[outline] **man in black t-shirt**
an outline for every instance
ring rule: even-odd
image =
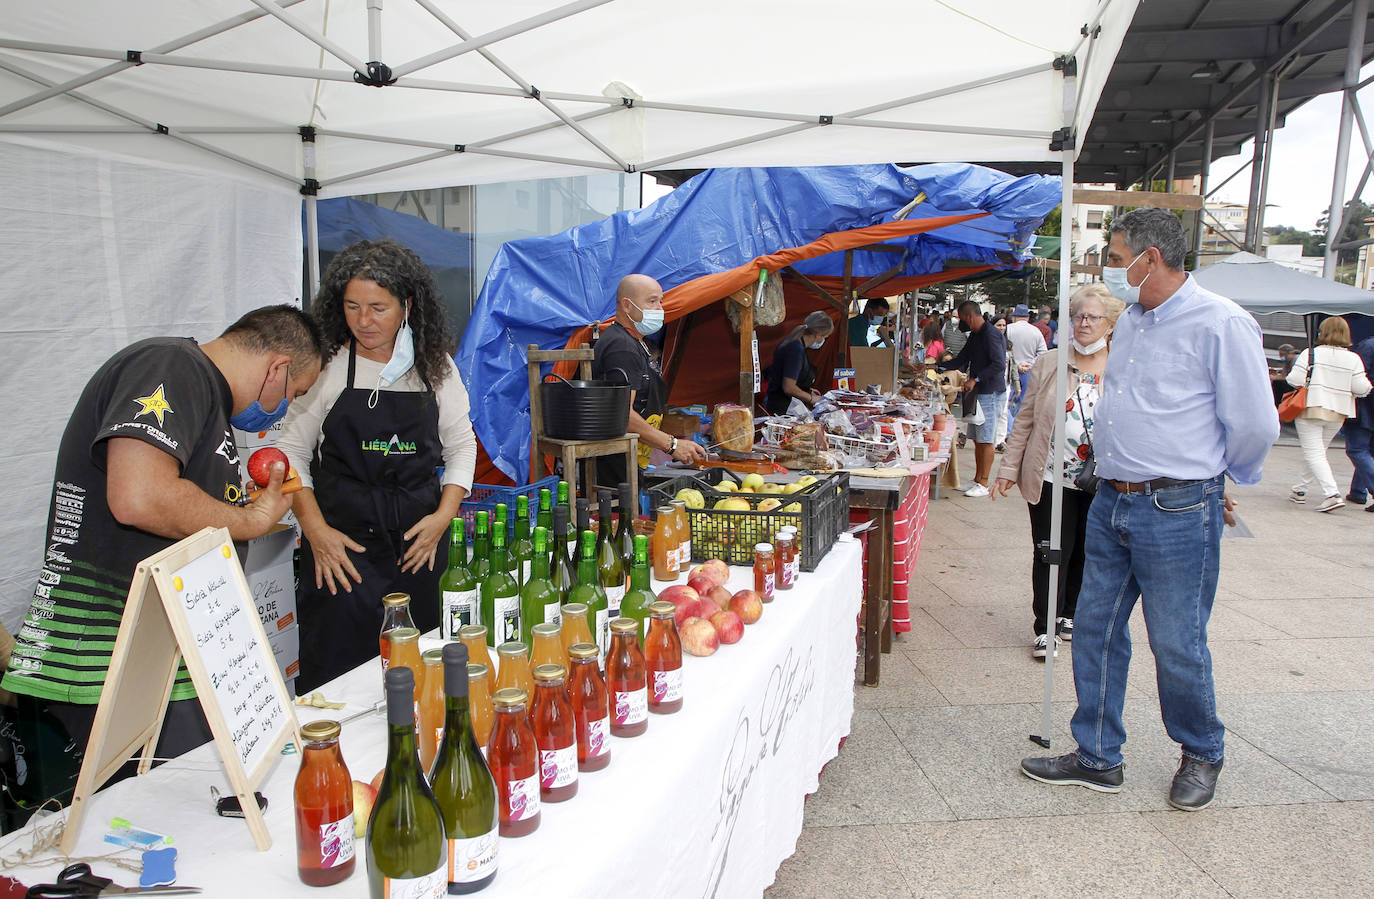
[[[123,349],[100,367],[77,400],[59,446],[39,580],[1,685],[19,698],[17,726],[40,721],[73,745],[75,757],[27,758],[59,769],[79,763],[99,700],[130,584],[137,562],[206,527],[226,527],[237,542],[264,535],[291,506],[280,490],[285,471],[274,470],[270,484],[252,503],[246,500],[231,423],[255,431],[267,426],[315,382],[321,367],[321,341],[319,327],[298,309],[278,305],[250,312],[204,347],[184,338],[149,338]],[[159,757],[177,756],[210,738],[184,666],[178,671],[158,748]]]
[[[640,446],[659,449],[680,461],[689,462],[706,458],[704,448],[692,441],[671,436],[656,427],[666,406],[668,390],[659,370],[659,365],[642,338],[661,330],[664,321],[662,288],[653,278],[640,274],[631,274],[622,279],[617,289],[617,308],[615,320],[601,335],[596,344],[592,371],[595,379],[628,384],[631,389],[629,432],[639,435]],[[627,480],[624,456],[604,456],[597,459],[597,480],[600,485],[613,486]]]

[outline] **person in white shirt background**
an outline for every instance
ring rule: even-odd
[[[1348,323],[1338,315],[1324,319],[1319,328],[1317,345],[1298,354],[1286,379],[1291,387],[1307,386],[1307,407],[1294,422],[1303,456],[1303,464],[1298,481],[1292,487],[1289,499],[1298,504],[1306,504],[1308,492],[1315,483],[1323,492],[1317,511],[1332,512],[1345,506],[1326,455],[1327,447],[1346,420],[1356,414],[1355,398],[1370,395],[1371,384],[1360,357],[1348,349],[1352,342]]]

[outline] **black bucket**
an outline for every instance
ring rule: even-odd
[[[627,385],[601,380],[584,381],[580,380],[569,381],[561,378],[540,383],[544,431],[546,436],[559,439],[580,440],[600,440],[620,437],[627,433],[629,412],[630,390]]]

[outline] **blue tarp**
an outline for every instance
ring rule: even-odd
[[[907,216],[908,220],[986,211],[986,217],[888,243],[907,249],[901,277],[943,271],[947,262],[1010,267],[1029,257],[1033,231],[1060,201],[1060,179],[1048,176],[1014,177],[979,165],[935,164],[903,169],[890,165],[828,167],[715,169],[702,173],[642,210],[631,210],[551,236],[505,243],[494,260],[455,358],[472,401],[474,428],[495,465],[521,485],[529,478],[530,423],[526,362],[527,344],[559,350],[577,328],[614,316],[614,288],[627,273],[647,273],[668,290],[707,274],[729,270],[781,249],[805,245],[829,233],[884,223],[920,194],[926,197]],[[894,254],[854,252],[854,277],[862,281],[894,266]],[[843,252],[797,262],[795,269],[809,275],[842,275]]]
[[[411,249],[432,269],[463,269],[471,267],[471,240],[469,235],[454,233],[416,217],[350,198],[321,199],[317,204],[319,246],[322,251],[336,253],[358,241],[389,237]]]

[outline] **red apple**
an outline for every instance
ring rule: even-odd
[[[385,767],[381,770],[379,770],[370,783],[370,785],[374,791],[379,791],[386,772]]]
[[[723,610],[728,609],[731,596],[730,591],[724,587],[718,586],[712,588],[710,592],[704,598],[712,602],[718,609]]]
[[[696,590],[688,586],[679,584],[676,584],[665,589],[658,594],[658,600],[671,602],[675,605],[678,605],[686,599],[698,599],[700,595]]]
[[[680,630],[688,619],[702,617],[703,613],[709,615],[713,610],[712,604],[699,598],[685,600],[676,605],[675,623]]]
[[[732,611],[723,610],[712,615],[709,620],[716,632],[720,644],[731,644],[739,642],[743,635],[744,625],[739,615]]]
[[[278,448],[269,446],[257,450],[250,456],[247,466],[248,474],[259,487],[265,487],[269,484],[271,464],[279,462],[283,465],[283,480],[288,476],[289,462],[287,456]]]
[[[694,575],[687,581],[687,586],[693,589],[701,596],[706,596],[716,585],[714,581],[709,577],[702,575]]]
[[[377,789],[372,785],[356,780],[352,780],[352,789],[355,838],[361,838],[365,836],[370,815],[377,796]]]
[[[746,589],[737,592],[729,599],[729,609],[737,614],[744,624],[751,624],[757,622],[761,616],[763,609],[762,599],[759,593],[752,590]]]
[[[709,621],[701,618],[694,617],[688,619],[680,628],[680,636],[683,650],[691,655],[704,657],[713,654],[717,649],[720,642],[715,629]]]
[[[714,584],[718,586],[724,585],[729,576],[729,566],[721,559],[712,559],[690,570],[689,576],[693,577],[700,576],[705,576],[711,579]]]

